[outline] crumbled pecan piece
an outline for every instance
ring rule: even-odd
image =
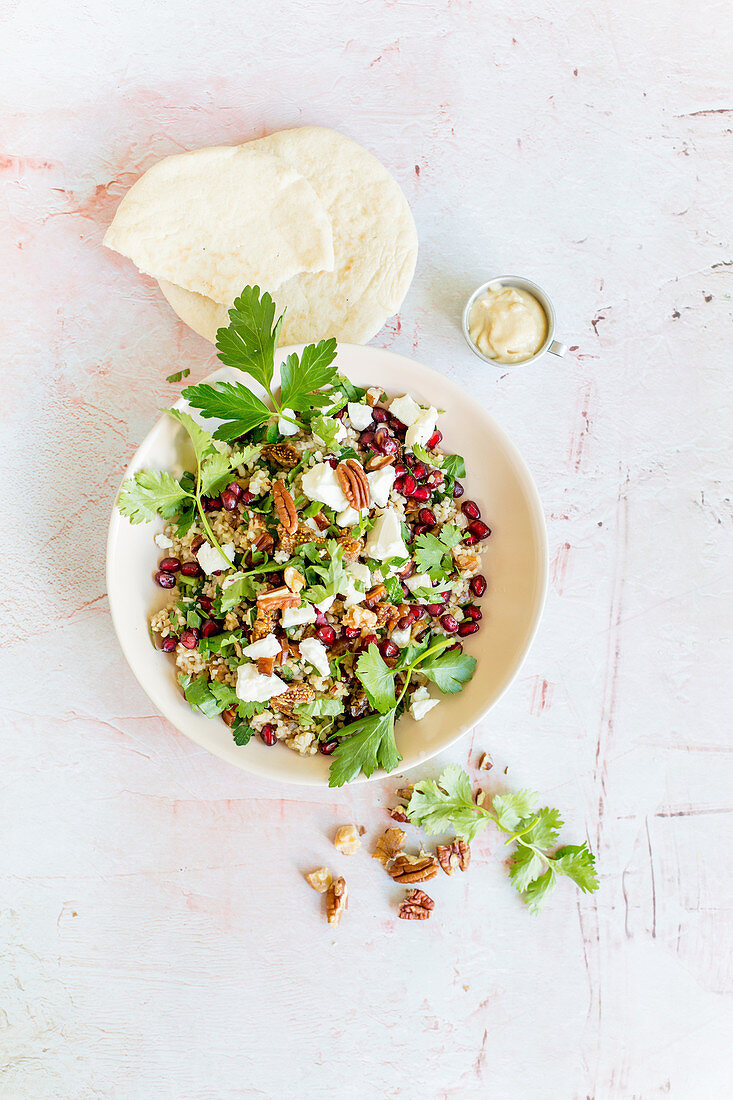
[[[261,657],[257,659],[258,673],[265,675],[272,675],[275,661],[275,656],[268,657]]]
[[[291,686],[283,693],[271,699],[270,704],[271,708],[289,716],[293,715],[295,707],[301,704],[311,702],[315,696],[314,690],[309,684],[299,683]]]
[[[221,716],[227,726],[231,727],[235,724],[237,717],[237,707],[235,706],[223,711]]]
[[[277,465],[286,469],[292,469],[299,463],[301,456],[297,450],[291,445],[287,443],[279,443],[275,444],[269,444],[263,447],[262,454],[266,461],[273,465]]]
[[[414,792],[414,788],[412,785],[408,785],[408,786],[396,789],[395,792],[396,796],[404,799],[409,802]]]
[[[366,390],[365,401],[371,408],[377,405],[383,394],[381,387],[371,387]]]
[[[319,511],[316,515],[312,517],[320,531],[324,531],[331,525],[329,519],[325,516],[323,512]]]
[[[193,537],[191,544],[191,550],[194,556],[206,540],[201,535],[197,535]]]
[[[424,891],[418,889],[414,889],[404,898],[399,907],[398,916],[401,919],[416,920],[424,920],[429,918],[435,903]]]
[[[365,471],[359,462],[355,458],[350,458],[338,464],[336,471],[336,475],[340,486],[350,505],[358,511],[369,507],[371,502],[370,487]]]
[[[388,811],[390,817],[394,820],[401,823],[409,823],[409,819],[405,811],[405,807],[397,806]]]
[[[285,567],[283,576],[286,586],[294,593],[298,593],[302,590],[306,583],[305,577],[297,569],[292,566]]]
[[[438,864],[434,856],[428,855],[414,856],[403,854],[396,857],[388,872],[395,881],[409,883],[426,881],[438,874]]]
[[[337,543],[342,547],[344,560],[351,562],[357,561],[364,547],[363,539],[354,539],[347,531],[337,538]]]
[[[264,552],[268,554],[271,552],[274,546],[274,540],[272,535],[268,531],[263,531],[257,536],[252,544],[252,549],[256,552]]]
[[[380,601],[386,594],[386,586],[382,583],[373,587],[365,593],[365,603],[369,609],[373,609],[378,601]]]
[[[274,482],[272,489],[274,506],[283,529],[288,535],[294,535],[298,530],[298,515],[293,498],[283,480],[279,479]]]
[[[405,832],[401,829],[397,827],[389,827],[378,839],[371,857],[379,860],[385,868],[388,862],[400,853],[405,842],[406,838]]]
[[[484,752],[480,757],[478,763],[478,770],[490,770],[493,766],[493,759],[489,753]]]
[[[471,856],[470,847],[462,838],[456,838],[450,845],[436,845],[436,855],[441,868],[448,876],[452,875],[457,868],[464,872],[469,868]]]
[[[372,471],[381,469],[394,463],[397,455],[392,454],[390,455],[374,455],[367,460],[366,465],[367,470]]]
[[[251,640],[252,643],[262,639],[273,632],[277,619],[277,615],[275,610],[258,606],[257,613],[252,627]]]
[[[361,847],[361,842],[358,830],[353,824],[340,826],[337,830],[333,842],[335,847],[344,855],[351,855],[356,853]]]
[[[346,612],[342,620],[343,625],[348,628],[361,630],[363,632],[369,632],[373,631],[377,624],[377,615],[372,611],[360,605],[352,605]]]
[[[325,893],[328,889],[332,882],[332,877],[330,871],[325,867],[320,867],[304,876],[309,885],[318,893]]]
[[[271,588],[260,593],[257,598],[257,603],[258,607],[268,611],[299,606],[301,601],[300,595],[294,593],[285,585],[275,588]]]
[[[348,891],[344,877],[338,877],[328,888],[326,896],[327,920],[329,924],[339,924],[342,915],[348,907]]]

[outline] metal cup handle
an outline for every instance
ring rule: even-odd
[[[549,346],[547,350],[551,353],[560,357],[564,357],[567,353],[568,349],[566,345],[557,341],[553,341]]]

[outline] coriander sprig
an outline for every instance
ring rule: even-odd
[[[357,660],[356,672],[371,705],[378,713],[357,720],[338,731],[343,738],[334,753],[329,776],[329,787],[339,787],[349,782],[362,772],[368,777],[379,767],[389,772],[395,769],[402,759],[396,745],[394,731],[396,718],[414,672],[418,671],[434,682],[443,692],[456,693],[471,678],[476,666],[475,658],[455,652],[445,654],[445,649],[455,644],[454,639],[445,637],[426,645],[408,648],[404,662],[393,670],[383,659],[376,645],[372,642]],[[398,673],[405,678],[398,695],[396,689],[396,677]]]
[[[587,844],[557,846],[563,822],[558,810],[547,807],[535,808],[537,794],[528,790],[499,794],[493,797],[491,808],[477,804],[472,794],[469,776],[459,765],[449,765],[437,780],[427,779],[416,783],[406,813],[411,822],[422,827],[430,834],[439,834],[451,829],[470,842],[491,822],[506,835],[505,845],[516,844],[509,863],[509,877],[532,913],[540,913],[561,875],[568,877],[584,892],[594,892],[599,886],[594,857]]]
[[[256,286],[246,286],[229,311],[229,326],[217,331],[218,356],[221,362],[250,376],[264,389],[272,408],[242,383],[224,381],[187,387],[182,393],[193,407],[199,409],[203,418],[215,418],[224,422],[213,432],[216,439],[231,440],[267,423],[276,417],[300,427],[296,413],[322,407],[331,403],[333,386],[338,382],[337,369],[332,365],[337,353],[336,340],[332,338],[304,348],[300,355],[292,352],[282,363],[280,371],[280,398],[273,393],[274,356],[284,315],[275,319],[276,307],[271,295]]]

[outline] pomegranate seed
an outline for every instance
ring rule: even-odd
[[[391,436],[387,436],[383,443],[381,448],[383,453],[387,455],[399,453],[399,444],[397,440]]]
[[[243,496],[244,492],[243,488],[239,484],[238,482],[234,481],[227,485],[227,491],[232,493],[236,496],[238,500]]]
[[[177,638],[173,637],[168,637],[163,640],[161,646],[161,651],[168,653],[175,651],[177,644]]]
[[[400,434],[406,433],[406,425],[397,418],[391,416],[388,421],[389,426],[393,432]]]
[[[412,617],[413,621],[419,621],[425,617],[426,613],[426,608],[422,605],[414,605],[409,612]]]
[[[188,577],[198,577],[203,573],[197,561],[185,562],[181,567],[181,573]]]
[[[199,604],[202,609],[206,611],[210,611],[212,606],[212,599],[204,595],[197,596],[197,599]]]
[[[463,646],[461,642],[456,642],[456,643],[445,649],[444,652],[456,652],[460,654],[463,652]]]
[[[467,605],[462,608],[464,616],[468,619],[477,621],[482,618],[482,611],[475,605]]]
[[[386,639],[381,644],[379,648],[383,658],[387,659],[397,657],[399,654],[399,649],[397,645],[388,639]]]
[[[440,595],[443,600],[447,602],[451,595],[451,590],[441,591]]]
[[[429,615],[435,617],[439,616],[443,611],[443,604],[437,603],[426,604],[426,610]]]
[[[426,532],[432,525],[423,523],[419,523],[414,525],[412,529],[412,533],[413,539]]]
[[[397,492],[404,494],[405,477],[396,477],[393,487]]]
[[[333,414],[334,418],[338,420],[342,420],[344,416],[346,411],[346,407],[343,408]]]
[[[365,636],[362,640],[362,645],[364,648],[368,647],[371,643],[378,644],[378,639],[376,635],[372,633]]]
[[[467,500],[461,505],[461,510],[469,519],[476,520],[480,518],[480,510],[475,501]]]
[[[220,510],[222,506],[220,496],[215,496],[217,497],[204,498],[204,511],[215,511]]]
[[[412,625],[413,619],[411,615],[407,614],[398,620],[397,625],[398,629],[401,631],[405,630]]]
[[[425,485],[418,485],[411,495],[413,499],[422,503],[427,502],[431,496],[429,488]]]
[[[353,627],[346,627],[344,631],[345,637],[350,640],[353,640],[359,637],[360,633],[360,629]]]
[[[315,611],[316,618],[315,619],[315,623],[316,627],[322,627],[327,625],[327,621],[324,613],[316,608]]]
[[[389,418],[389,414],[387,410],[379,406],[374,406],[372,409],[372,416],[374,420],[379,423],[385,423]]]
[[[186,648],[191,650],[196,648],[198,641],[199,632],[195,627],[182,632],[180,639],[181,644]]]
[[[238,498],[234,493],[227,489],[221,493],[221,502],[224,509],[231,512],[236,509],[238,502]]]
[[[326,646],[329,647],[334,644],[336,637],[336,633],[333,627],[327,624],[317,628],[316,633],[317,638]]]
[[[367,449],[371,448],[374,442],[374,431],[366,430],[360,433],[359,442],[362,449]]]
[[[401,582],[401,587],[404,595],[406,599],[411,598],[412,594],[405,582]]]
[[[201,628],[201,633],[204,638],[207,638],[219,633],[220,629],[218,623],[211,619],[204,621]]]
[[[180,569],[180,563],[179,559],[172,557],[165,557],[159,563],[159,570],[167,572],[175,572]]]
[[[402,485],[399,491],[405,496],[408,497],[412,495],[417,487],[417,483],[415,478],[410,474],[406,474],[402,480],[401,478]]]
[[[404,456],[404,461],[408,467],[412,468],[415,464],[417,460],[412,453],[406,453]]]
[[[319,749],[321,753],[328,756],[332,754],[338,746],[339,742],[335,737],[325,742],[320,742]]]
[[[442,485],[444,481],[444,476],[441,470],[432,470],[425,480],[425,484],[434,489],[435,489]]]
[[[272,746],[276,744],[277,740],[274,727],[271,723],[268,723],[263,726],[259,732],[259,735],[262,741],[268,746]]]
[[[174,574],[166,571],[159,571],[154,574],[154,579],[156,584],[165,589],[169,589],[175,586],[176,580]]]
[[[333,470],[337,469],[338,465],[338,460],[334,457],[330,457],[326,459],[328,463]]]
[[[476,633],[479,629],[479,622],[468,620],[461,623],[458,627],[458,632],[460,636],[468,636]]]
[[[421,462],[417,462],[413,468],[413,474],[418,481],[423,481],[427,476],[429,472],[429,469],[425,463]]]
[[[459,625],[456,619],[451,614],[445,614],[441,617],[440,622],[443,628],[448,634],[452,634],[459,630]]]
[[[480,520],[475,520],[468,524],[468,531],[480,541],[488,538],[491,534],[491,529],[487,524]]]
[[[254,494],[248,490],[244,490],[241,497],[242,502],[246,505],[250,504],[255,498]]]
[[[427,445],[427,449],[430,450],[434,449],[441,442],[443,438],[442,432],[440,430],[436,429],[433,433],[428,440]]]
[[[484,576],[479,574],[470,579],[469,586],[471,591],[475,597],[479,598],[483,596],[487,587],[487,582]]]
[[[462,541],[464,545],[469,546],[475,545],[478,541],[478,538],[474,534],[469,534],[464,537]]]
[[[456,480],[454,484],[453,491],[453,498],[457,499],[463,496],[465,490],[461,482]]]
[[[402,478],[406,474],[407,470],[406,466],[404,464],[395,462],[392,467],[395,473],[395,478]]]
[[[428,526],[435,526],[436,522],[436,518],[434,512],[428,508],[421,508],[418,515],[420,522]]]

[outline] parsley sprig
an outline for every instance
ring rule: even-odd
[[[532,913],[539,913],[544,907],[560,876],[569,877],[582,891],[590,893],[599,888],[595,859],[587,844],[557,846],[563,822],[558,810],[547,807],[536,808],[537,795],[527,789],[494,795],[491,807],[478,805],[474,799],[468,775],[459,765],[448,765],[437,781],[428,779],[416,783],[406,812],[411,822],[422,827],[430,834],[439,834],[451,829],[470,842],[491,822],[506,835],[505,845],[516,844],[509,862],[509,877]]]
[[[446,524],[441,529],[438,536],[431,533],[423,533],[417,537],[415,545],[415,558],[420,571],[428,574],[433,582],[445,579],[453,570],[453,563],[451,550],[460,543],[463,537],[463,532],[455,525]]]
[[[371,705],[378,712],[357,720],[341,729],[338,735],[343,738],[333,755],[329,778],[329,787],[339,787],[351,781],[362,772],[368,777],[379,767],[389,772],[395,769],[402,759],[396,745],[394,731],[396,719],[414,672],[418,671],[433,681],[443,692],[456,693],[472,676],[476,666],[475,658],[455,652],[445,655],[444,650],[455,643],[452,638],[443,638],[408,654],[407,663],[396,669],[390,668],[383,659],[376,645],[372,642],[357,660],[356,672]],[[405,677],[399,695],[396,688],[396,675]]]
[[[332,365],[337,353],[336,340],[332,338],[305,347],[300,354],[292,353],[282,363],[280,371],[281,390],[279,400],[273,391],[274,356],[284,315],[275,319],[276,306],[269,292],[261,293],[259,286],[246,286],[229,311],[229,326],[217,331],[218,357],[224,365],[232,367],[249,376],[263,388],[271,403],[271,407],[242,383],[224,381],[187,387],[182,393],[193,407],[199,409],[203,418],[215,418],[224,422],[213,432],[216,439],[233,440],[277,417],[300,427],[300,422],[294,414],[329,405],[332,400],[332,391],[338,380],[337,369]]]

